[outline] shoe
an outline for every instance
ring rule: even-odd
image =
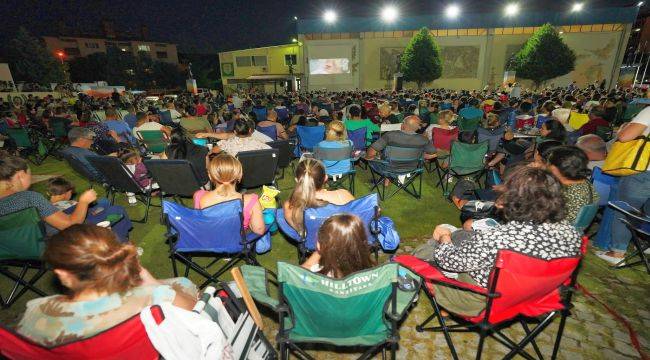
[[[620,263],[623,259],[623,258],[614,257],[606,254],[608,253],[603,251],[601,253],[600,251],[595,253],[596,256],[612,265],[616,265]],[[623,265],[626,263],[623,263],[619,265]]]

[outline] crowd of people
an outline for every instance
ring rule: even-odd
[[[646,97],[638,90],[606,90],[592,86],[584,89],[562,88],[535,91],[523,90],[517,96],[502,90],[456,91],[441,89],[391,91],[323,91],[269,95],[252,89],[227,96],[207,94],[203,96],[182,95],[167,100],[151,101],[142,96],[120,96],[98,99],[80,95],[77,99],[29,98],[22,104],[0,104],[0,112],[7,127],[23,126],[47,138],[55,122],[65,123],[69,145],[61,151],[80,160],[91,173],[102,176],[85,158],[96,154],[119,156],[143,187],[154,187],[141,160],[145,155],[166,159],[187,159],[192,163],[202,183],[211,183],[211,190],[198,190],[194,195],[194,208],[202,209],[235,199],[243,201],[243,226],[246,231],[263,234],[266,230],[258,195],[238,192],[237,186],[244,174],[237,156],[240,152],[270,148],[268,142],[278,139],[296,139],[298,126],[326,126],[322,147],[349,147],[348,133],[365,127],[365,152],[357,155],[373,161],[373,166],[390,166],[383,153],[388,146],[421,148],[425,162],[448,157],[450,144],[437,138],[444,132],[457,132],[453,141],[478,143],[482,132],[498,135],[485,160],[486,169],[500,175],[505,181],[487,190],[494,203],[493,224],[487,228],[473,228],[471,216],[460,229],[443,223],[434,227],[431,240],[416,252],[417,256],[430,261],[465,282],[486,287],[498,250],[508,249],[544,259],[579,255],[582,235],[573,225],[582,207],[599,202],[599,194],[591,183],[592,169],[602,166],[611,141],[627,142],[650,133],[650,109],[643,110],[629,123],[621,123],[622,113],[634,97]],[[34,206],[42,219],[54,229],[42,256],[69,293],[31,300],[17,330],[40,344],[51,345],[94,335],[138,313],[144,307],[166,301],[190,310],[197,298],[197,290],[186,278],[157,280],[140,264],[135,246],[124,236],[84,222],[98,197],[94,190],[83,191],[71,205],[73,188],[65,179],[55,178],[48,183],[51,199],[30,190],[30,168],[8,136],[3,136],[5,153],[0,160],[0,216]],[[352,214],[339,214],[326,219],[318,233],[317,249],[301,266],[336,279],[375,266],[362,220]],[[328,189],[328,167],[339,166],[304,155],[295,167],[295,186],[283,207],[287,223],[299,232],[304,230],[304,209],[330,204],[343,205],[355,199],[347,189]],[[434,289],[440,304],[451,312],[475,316],[485,309],[485,297],[461,290],[441,287]],[[617,198],[639,208],[647,207],[650,194],[650,173],[646,172],[621,178]],[[614,264],[626,254],[631,233],[617,220],[612,218],[611,232],[595,245],[601,247],[596,255]],[[162,131],[169,140],[162,152],[152,154],[142,147],[139,131]],[[470,199],[455,191],[452,200],[460,207]],[[399,124],[400,130],[380,133],[381,124]],[[619,130],[611,139],[603,135],[602,128]],[[468,131],[461,123],[476,119],[476,126]],[[212,147],[199,145],[195,139],[210,139]],[[92,116],[101,110],[106,118]]]

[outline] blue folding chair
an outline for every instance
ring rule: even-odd
[[[300,157],[303,152],[313,152],[314,147],[321,141],[324,139],[325,133],[325,127],[321,125],[321,126],[296,126],[297,138],[298,142],[295,148],[294,153],[296,157]]]
[[[650,247],[650,217],[639,209],[635,208],[623,201],[611,201],[608,205],[615,210],[623,214],[626,217],[619,219],[627,228],[631,233],[631,241],[634,246],[634,250],[618,263],[611,267],[615,269],[619,269],[636,266],[642,264],[644,265],[648,274],[650,274],[650,258],[646,252]],[[639,261],[631,262],[629,261],[638,256]]]
[[[256,106],[252,108],[252,112],[255,114],[256,118],[256,122],[258,122],[266,120],[268,111],[267,111],[266,107],[258,107]]]
[[[289,109],[288,109],[285,107],[276,107],[274,110],[276,111],[278,119],[281,123],[286,124],[289,118]]]
[[[367,132],[366,127],[362,127],[355,130],[349,131],[347,132],[349,140],[353,143],[353,147],[355,151],[361,151],[365,152],[367,150],[366,139],[366,134]]]
[[[372,193],[354,200],[344,205],[337,205],[329,204],[325,206],[316,208],[307,208],[304,212],[304,230],[301,234],[287,223],[283,209],[278,209],[276,219],[279,228],[284,234],[297,243],[299,259],[302,264],[306,258],[307,254],[316,250],[317,236],[318,230],[324,221],[333,215],[343,213],[353,214],[359,217],[366,226],[368,240],[374,251],[376,256],[378,256],[378,249],[380,246],[378,238],[380,231],[378,221],[380,213],[378,193]]]
[[[611,192],[617,188],[620,178],[603,173],[601,167],[594,167],[592,174],[592,178],[591,180],[594,187],[600,198],[598,206],[606,206]]]
[[[505,127],[501,126],[493,129],[489,129],[481,127],[477,128],[478,140],[479,143],[486,141],[488,142],[488,152],[493,152],[497,150],[502,139],[505,133]]]
[[[175,125],[172,118],[171,113],[169,110],[159,111],[160,120],[160,124],[162,125],[169,126],[173,126]]]
[[[258,126],[257,125],[256,130],[266,135],[272,139],[272,141],[276,141],[277,139],[277,130],[276,126],[272,125],[273,126]]]
[[[345,187],[345,182],[348,181],[348,188],[351,193],[354,194],[354,186],[355,172],[353,165],[352,151],[353,151],[352,143],[350,141],[347,146],[339,147],[327,147],[321,143],[314,148],[314,157],[322,161],[324,165],[329,179],[328,184],[330,189]]]
[[[251,264],[258,265],[256,258],[255,246],[257,241],[270,241],[270,235],[268,231],[261,235],[245,231],[243,225],[243,205],[241,200],[232,200],[203,209],[191,209],[170,201],[163,201],[163,211],[168,230],[166,234],[170,248],[170,255],[174,276],[178,276],[176,260],[185,265],[184,277],[188,276],[191,269],[206,279],[198,288],[202,288],[213,282],[218,284],[221,275],[241,261]],[[197,257],[214,259],[211,263],[204,267],[192,260]],[[216,272],[210,272],[209,268],[220,260],[224,260],[224,264]]]
[[[417,199],[421,199],[422,185],[422,174],[424,171],[423,148],[411,148],[391,146],[387,146],[384,150],[384,156],[385,160],[370,160],[369,163],[372,179],[372,185],[371,192],[376,188],[382,201],[395,195],[401,190],[403,190]],[[386,187],[385,182],[386,178],[398,188],[391,194],[386,197]],[[419,180],[419,186],[416,190],[415,184],[415,180]]]

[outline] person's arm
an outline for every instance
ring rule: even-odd
[[[441,233],[437,240],[440,244],[433,254],[433,258],[440,267],[448,271],[457,272],[467,272],[481,269],[491,265],[484,261],[482,254],[487,252],[492,249],[492,244],[489,242],[486,244],[481,240],[481,233],[473,233],[471,241],[465,241],[459,246],[454,246],[451,242],[451,234],[447,229],[447,232]],[[489,246],[489,249],[484,249],[485,246]]]
[[[293,210],[290,205],[288,200],[284,202],[283,207],[284,213],[284,217],[286,221],[293,229],[297,229],[298,228],[294,222],[293,221]]]
[[[262,209],[259,201],[255,201],[255,203],[251,211],[249,226],[249,229],[253,232],[260,235],[264,234],[266,229],[262,213]],[[252,196],[245,196],[245,201],[251,201],[250,198]]]
[[[278,139],[285,140],[289,139],[288,138],[288,135],[286,131],[282,125],[278,123],[276,123],[277,135]]]
[[[121,142],[121,140],[119,136],[116,131],[112,130],[109,130],[108,133],[117,143]]]
[[[198,133],[194,136],[197,138],[215,138],[219,140],[225,140],[233,137],[235,135],[232,133],[227,132],[219,133],[211,132],[207,132],[205,133]]]
[[[621,142],[626,142],[631,141],[642,135],[645,130],[646,130],[647,126],[639,123],[629,123],[621,128],[617,136],[617,140]]]
[[[306,269],[311,271],[315,264],[316,265],[320,264],[321,255],[320,255],[319,251],[314,251],[310,256],[301,266],[302,267]]]
[[[44,221],[58,230],[63,230],[74,224],[79,224],[83,223],[86,217],[89,204],[93,202],[97,199],[97,195],[95,191],[91,189],[86,191],[81,195],[73,213],[69,215],[61,211],[56,212],[44,218]]]
[[[371,160],[375,158],[379,152],[380,152],[387,146],[388,142],[386,138],[386,137],[388,133],[385,134],[385,135],[381,137],[370,146],[367,150],[366,159]]]
[[[196,305],[197,299],[181,291],[175,291],[175,296],[172,302],[173,305],[183,309],[191,311],[194,307]],[[140,274],[141,280],[142,278],[141,286],[150,286],[163,285],[163,283],[151,275],[148,270],[141,266]]]

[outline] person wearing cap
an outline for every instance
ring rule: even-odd
[[[68,133],[68,137],[70,144],[70,146],[60,151],[64,157],[74,159],[81,163],[95,178],[99,179],[103,178],[102,174],[93,167],[87,159],[88,156],[95,156],[99,155],[90,149],[95,139],[95,133],[90,129],[82,127],[73,127]]]

